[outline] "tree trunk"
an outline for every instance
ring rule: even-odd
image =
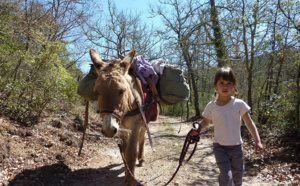
[[[252,88],[252,69],[250,69],[250,67],[249,62],[250,64],[249,57],[248,44],[246,36],[247,35],[245,21],[245,2],[243,1],[242,17],[243,33],[243,42],[245,50],[245,59],[246,67],[248,74],[247,80],[248,84],[248,98],[247,102],[250,107],[252,107],[252,96],[251,92]]]
[[[281,76],[281,73],[284,60],[284,57],[280,57],[279,62],[279,67],[275,83],[274,90],[274,94],[278,94],[279,80]]]
[[[198,88],[196,83],[195,76],[195,75],[192,69],[191,64],[191,59],[190,61],[188,54],[187,56],[186,52],[183,52],[183,56],[186,62],[188,69],[188,73],[189,73],[191,78],[192,88],[194,95],[194,104],[196,115],[196,116],[201,116],[199,106],[199,105]]]
[[[252,71],[249,71],[248,74],[248,105],[252,108],[253,105],[252,100]]]
[[[189,101],[187,101],[186,104],[187,113],[186,114],[186,120],[190,119],[189,118]]]
[[[225,64],[226,53],[226,49],[222,31],[220,26],[218,16],[218,12],[215,6],[215,0],[210,0],[211,8],[211,18],[212,26],[214,33],[214,38],[212,41],[214,45],[217,55],[218,68],[219,67],[223,67]]]
[[[297,90],[297,101],[295,110],[296,122],[295,120],[297,128],[300,129],[300,65],[298,62],[298,70],[296,82]]]

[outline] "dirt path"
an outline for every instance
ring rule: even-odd
[[[137,171],[137,177],[142,180],[144,180],[145,185],[162,185],[168,181],[178,166],[178,161],[186,135],[190,131],[192,124],[190,123],[184,123],[180,122],[180,118],[170,118],[162,115],[157,122],[150,124],[150,129],[154,138],[154,142],[157,152],[153,152],[147,142],[146,146],[146,150],[148,162],[140,171]],[[177,175],[171,183],[170,185],[211,185],[209,186],[218,185],[217,178],[219,171],[215,163],[215,159],[212,150],[212,132],[202,135],[196,151],[191,160],[185,166],[181,167]],[[266,183],[252,177],[244,177],[245,182],[244,185],[274,185],[274,183]],[[193,146],[189,148],[192,150]]]
[[[82,153],[81,157],[77,156],[82,133],[74,130],[74,125],[70,128],[72,121],[63,120],[49,125],[50,121],[46,121],[35,128],[27,129],[15,127],[10,124],[3,119],[1,121],[0,147],[1,152],[0,156],[2,164],[0,172],[0,185],[19,186],[27,185],[66,186],[89,186],[98,185],[102,186],[111,185],[123,185],[124,173],[125,169],[117,145],[117,140],[105,138],[99,134],[99,127],[91,121],[91,125],[87,131],[87,136]],[[153,141],[156,152],[152,151],[147,137],[146,144],[146,161],[144,167],[136,167],[136,178],[146,185],[162,185],[168,181],[178,166],[178,161],[186,135],[191,128],[191,123],[183,123],[177,118],[172,118],[164,116],[160,116],[158,121],[150,124],[150,130],[152,133]],[[180,168],[179,172],[170,185],[217,185],[217,179],[218,171],[212,151],[211,134],[207,133],[202,135],[197,150],[189,163]],[[277,184],[263,182],[254,177],[244,177],[245,185],[275,185]]]
[[[148,137],[146,143],[146,148],[145,152],[146,156],[146,162],[144,166],[136,168],[136,178],[146,185],[164,185],[171,177],[178,165],[178,161],[186,135],[191,128],[191,123],[182,123],[179,118],[172,118],[164,116],[161,116],[157,122],[150,123],[150,130],[152,134],[153,141],[156,152],[153,152],[149,144]],[[212,147],[211,134],[202,136],[197,149],[194,155],[188,164],[180,168],[178,173],[170,185],[209,185],[211,186],[218,185],[217,178],[218,172],[211,146]],[[88,165],[89,167],[94,168],[104,167],[103,172],[105,171],[106,176],[104,180],[100,177],[96,177],[91,180],[95,185],[123,185],[124,169],[117,146],[110,148],[103,148],[101,151],[102,157],[98,156],[92,158]],[[244,177],[245,182],[244,185],[276,185],[273,183],[262,182],[254,177]],[[75,185],[86,185],[84,183]],[[193,145],[189,148],[192,149]]]

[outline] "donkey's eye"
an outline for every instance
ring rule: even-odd
[[[119,93],[120,98],[122,96],[123,96],[124,91],[122,89]]]

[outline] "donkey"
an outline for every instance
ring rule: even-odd
[[[94,66],[98,74],[94,89],[98,96],[98,106],[103,121],[102,132],[106,137],[114,137],[119,132],[123,143],[122,147],[125,154],[125,159],[131,172],[134,174],[137,158],[141,167],[144,161],[144,148],[146,127],[143,123],[142,115],[138,114],[131,116],[125,115],[130,111],[134,110],[138,107],[135,101],[134,93],[140,103],[143,103],[143,94],[139,83],[138,83],[133,75],[129,74],[129,70],[133,61],[133,59],[136,54],[136,50],[132,50],[124,57],[122,61],[113,61],[108,63],[104,63],[98,54],[94,49],[90,49],[90,56]],[[125,185],[136,185],[136,181],[131,177],[130,173],[126,169],[125,176]],[[131,133],[121,130],[122,128],[131,130]]]

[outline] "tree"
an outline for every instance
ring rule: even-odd
[[[53,7],[47,7],[37,1],[11,2],[0,2],[0,6],[3,8],[0,15],[5,19],[1,19],[0,25],[6,25],[0,28],[0,40],[6,41],[1,43],[1,48],[2,52],[0,56],[1,61],[0,70],[0,87],[1,93],[0,106],[3,112],[9,116],[23,122],[30,124],[35,124],[39,119],[45,109],[54,107],[52,103],[57,99],[71,101],[76,99],[76,81],[70,72],[64,67],[69,66],[70,62],[65,56],[66,52],[66,46],[63,39],[67,30],[64,33],[58,32],[65,29],[57,29],[61,23],[53,21],[52,13]],[[54,4],[62,1],[53,1]]]
[[[291,39],[294,40],[293,45],[294,46],[299,43],[300,25],[300,21],[299,17],[300,13],[300,6],[299,2],[292,0],[277,0],[277,6],[280,11],[282,15],[286,20],[281,23],[277,25],[282,28],[286,28],[288,34],[290,29],[293,30],[293,29],[299,34],[290,34],[296,38]],[[296,99],[295,110],[294,112],[296,117],[295,118],[295,123],[297,127],[298,133],[300,133],[300,65],[299,61],[296,60],[295,65],[297,70],[296,71],[296,78],[295,82],[296,86]],[[299,58],[299,52],[294,56],[295,58],[293,59],[297,59],[298,56]],[[287,39],[288,35],[286,35]],[[291,41],[290,38],[289,41]]]
[[[267,2],[262,3],[258,0],[252,4],[246,4],[244,0],[242,0],[242,15],[241,19],[242,27],[243,39],[243,43],[245,55],[245,63],[248,75],[247,79],[248,87],[248,103],[251,108],[253,105],[252,94],[253,90],[252,92],[253,85],[252,87],[255,60],[255,56],[258,55],[259,49],[264,41],[268,32],[268,26],[267,28],[261,31],[256,30],[263,22],[264,14],[263,13],[267,4]],[[260,36],[260,38],[258,38],[258,33]],[[248,43],[248,38],[250,41],[250,43]]]
[[[88,40],[94,45],[100,48],[101,53],[107,56],[114,56],[123,55],[130,50],[135,48],[139,53],[140,55],[144,55],[149,60],[157,58],[154,51],[154,46],[156,46],[158,42],[153,36],[153,29],[148,25],[143,23],[140,18],[140,14],[131,12],[119,11],[111,0],[108,0],[108,11],[109,15],[101,14],[102,17],[95,20],[89,20],[86,24],[87,26],[83,28]]]
[[[218,64],[218,67],[223,67],[225,64],[226,52],[226,48],[225,43],[223,38],[223,34],[219,23],[218,13],[217,9],[215,5],[215,0],[210,0],[211,10],[211,17],[212,27],[214,35],[214,39],[213,37],[212,42],[213,43],[215,47]]]
[[[294,29],[296,29],[300,34],[300,23],[299,19],[296,18],[299,17],[299,11],[300,7],[298,2],[298,5],[297,2],[294,0],[290,0],[282,2],[281,0],[278,0],[277,3],[279,9],[284,16],[291,24]],[[292,28],[291,27],[287,27],[290,28]]]
[[[194,99],[195,116],[200,116],[199,101],[199,93],[196,78],[197,73],[193,67],[194,63],[196,63],[197,57],[199,56],[198,47],[201,44],[197,43],[202,35],[199,35],[200,31],[199,31],[203,24],[198,21],[198,16],[200,12],[200,8],[204,5],[192,0],[179,3],[177,0],[171,1],[159,1],[161,6],[151,7],[152,15],[159,16],[163,19],[166,29],[166,30],[162,32],[167,34],[163,37],[168,39],[170,47],[175,48],[179,52],[182,57],[190,77]],[[167,9],[171,11],[168,15]],[[165,7],[168,6],[168,8]]]

